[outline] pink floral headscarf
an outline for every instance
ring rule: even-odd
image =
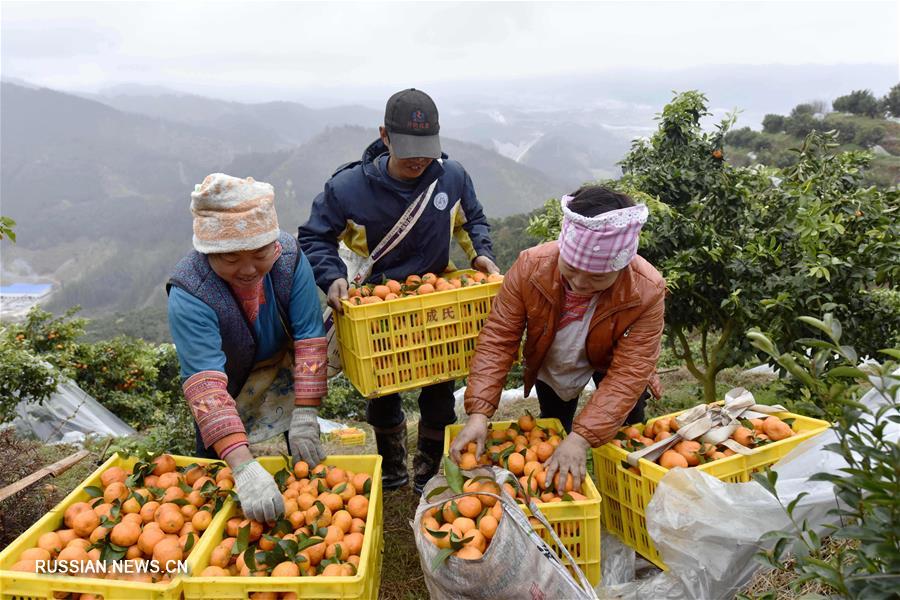
[[[586,217],[567,209],[572,196],[563,196],[561,200],[563,220],[559,238],[560,253],[564,261],[573,268],[592,273],[608,273],[621,270],[627,266],[637,253],[640,230],[647,219],[649,211],[646,205],[641,204],[608,212],[592,217]]]

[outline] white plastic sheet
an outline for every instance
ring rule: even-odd
[[[33,402],[19,402],[12,425],[22,434],[35,436],[46,443],[81,443],[88,435],[107,436],[127,436],[136,434],[136,431],[113,414],[71,380],[63,379],[52,396],[40,404]]]
[[[763,566],[752,558],[764,546],[758,539],[767,532],[791,527],[783,506],[757,483],[724,483],[705,473],[691,469],[672,469],[663,477],[647,509],[647,525],[649,533],[670,571],[658,572],[647,578],[620,584],[629,559],[620,544],[604,542],[603,585],[597,590],[601,598],[630,599],[656,598],[670,600],[701,598],[707,600],[733,598]],[[776,487],[781,501],[786,505],[801,492],[808,493],[797,505],[794,515],[798,521],[807,520],[820,534],[834,518],[826,513],[837,505],[833,487],[829,482],[808,482],[809,477],[818,472],[835,472],[847,465],[839,455],[824,450],[824,446],[836,441],[834,430],[828,431],[802,443],[772,468],[780,475]],[[860,401],[872,409],[885,404],[888,400],[873,389]],[[896,442],[900,437],[900,425],[891,422],[886,428],[886,436]]]

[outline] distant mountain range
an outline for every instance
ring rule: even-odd
[[[190,248],[189,192],[210,172],[221,171],[271,182],[275,187],[281,227],[291,232],[308,217],[309,205],[333,171],[343,163],[359,159],[365,147],[378,136],[375,127],[364,128],[352,123],[378,124],[379,116],[365,108],[310,109],[294,103],[246,105],[199,98],[162,97],[156,104],[148,98],[118,100],[119,109],[96,99],[4,82],[0,88],[2,213],[15,219],[18,244],[3,243],[4,281],[14,281],[16,274],[45,275],[62,285],[51,301],[52,309],[81,303],[89,313],[126,310],[164,304],[162,285],[176,260]],[[568,190],[567,184],[484,147],[444,137],[445,151],[468,169],[488,216],[501,217],[529,211]],[[120,109],[141,107],[143,114]]]

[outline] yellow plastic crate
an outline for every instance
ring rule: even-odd
[[[61,502],[33,525],[0,553],[0,597],[4,600],[53,600],[55,593],[89,593],[102,595],[105,600],[125,599],[144,600],[177,600],[181,598],[183,576],[178,575],[168,584],[152,584],[60,575],[47,575],[16,572],[7,570],[17,561],[20,554],[27,549],[35,547],[40,535],[62,528],[65,510],[74,503],[92,500],[85,488],[89,486],[101,487],[100,476],[107,468],[118,466],[130,472],[137,460],[133,457],[123,457],[115,454],[96,470]],[[186,561],[189,570],[194,571],[201,554],[211,552],[213,537],[204,532]],[[186,466],[193,463],[207,464],[219,461],[173,455],[177,466]],[[231,501],[226,501],[225,505],[213,519],[209,528],[224,527],[226,510]]]
[[[502,282],[493,282],[420,296],[412,296],[379,303],[355,306],[345,302],[343,315],[334,314],[344,373],[364,397],[371,398],[430,385],[466,376],[477,337],[490,311],[493,297],[499,292]],[[442,275],[448,279],[471,270]]]
[[[601,578],[601,549],[600,545],[601,507],[601,495],[590,477],[586,477],[582,493],[589,499],[580,501],[545,503],[537,502],[538,507],[592,585],[599,585]],[[462,429],[464,425],[449,425],[445,429],[444,453],[448,455],[451,442]],[[544,427],[553,427],[565,438],[565,432],[558,419],[535,419],[538,425]],[[545,529],[539,525],[534,528],[557,554],[561,555],[560,550]],[[513,421],[492,422],[492,429],[508,429]],[[531,516],[530,509],[520,504],[527,515]],[[564,565],[569,563],[563,558]]]
[[[655,463],[641,459],[638,467],[640,474],[635,473],[624,467],[628,452],[610,443],[593,450],[595,474],[603,499],[603,527],[616,534],[626,543],[647,559],[662,569],[667,569],[648,534],[645,516],[647,507],[655,491],[656,487],[668,470]],[[727,458],[703,464],[692,468],[705,472],[723,481],[735,483],[750,481],[752,473],[773,465],[801,442],[823,432],[831,426],[828,422],[786,412],[775,415],[783,419],[794,419],[792,426],[797,435],[755,449],[747,456],[736,454]],[[668,418],[679,415],[681,411],[647,421],[648,425],[661,418]],[[635,425],[642,431],[643,425]]]
[[[184,600],[246,600],[255,592],[294,592],[298,598],[331,599],[377,599],[380,584],[383,547],[383,526],[381,484],[381,457],[377,455],[361,455],[357,456],[328,456],[323,463],[358,472],[363,472],[372,475],[372,484],[359,570],[354,577],[189,577],[184,579]],[[201,572],[207,566],[211,554],[217,544],[222,540],[227,520],[232,516],[236,507],[232,502],[223,509],[226,515],[206,531],[211,534],[209,543],[199,555],[196,567],[192,572]],[[263,457],[258,460],[264,468],[273,474],[284,467],[284,460],[280,457]]]
[[[347,429],[344,429],[332,431],[329,436],[329,439],[346,447],[364,445],[366,438],[366,432],[355,428],[351,428]]]

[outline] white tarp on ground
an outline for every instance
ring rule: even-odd
[[[69,379],[63,379],[52,396],[41,404],[22,401],[16,406],[16,416],[12,423],[16,430],[24,435],[33,435],[47,443],[81,443],[88,435],[107,436],[124,436],[135,435],[136,431],[116,416]]]

